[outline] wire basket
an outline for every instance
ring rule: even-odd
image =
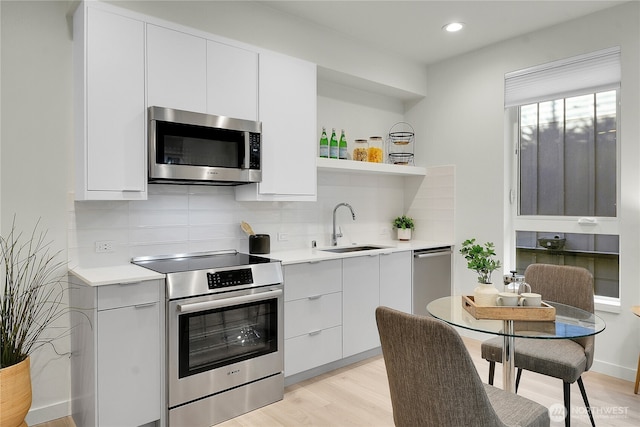
[[[415,132],[413,128],[409,123],[405,122],[398,122],[391,127],[389,133],[389,141],[394,145],[399,146],[408,145],[414,142]]]
[[[390,164],[403,165],[413,165],[413,161],[414,155],[413,153],[403,153],[397,152],[399,153],[391,153],[388,155]]]

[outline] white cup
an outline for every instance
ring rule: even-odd
[[[517,293],[509,292],[500,292],[496,300],[496,304],[499,306],[507,306],[514,307],[518,305],[518,299],[519,297]]]
[[[530,293],[531,292],[531,288],[529,284],[525,282],[523,282],[519,284],[518,290],[518,294],[523,294],[521,293],[526,292]]]
[[[540,307],[542,303],[542,299],[540,294],[534,293],[522,293],[521,296],[520,301],[520,305],[524,306],[539,307]]]

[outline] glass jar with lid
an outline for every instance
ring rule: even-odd
[[[372,136],[369,138],[368,161],[370,162],[379,163],[383,163],[384,159],[383,138],[379,136]]]
[[[364,161],[364,162],[368,161],[368,149],[369,147],[367,139],[355,139],[354,142],[354,147],[352,155],[352,159],[355,161]]]

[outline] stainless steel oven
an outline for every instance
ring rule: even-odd
[[[209,426],[282,399],[284,391],[283,364],[283,297],[282,270],[280,262],[261,257],[227,251],[175,256],[168,258],[136,258],[134,263],[166,274],[167,292],[167,355],[168,414],[169,426]]]

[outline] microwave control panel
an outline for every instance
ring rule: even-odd
[[[250,165],[250,169],[260,170],[261,166],[261,162],[260,135],[259,133],[250,133],[250,142],[249,140],[250,148],[249,159]]]

